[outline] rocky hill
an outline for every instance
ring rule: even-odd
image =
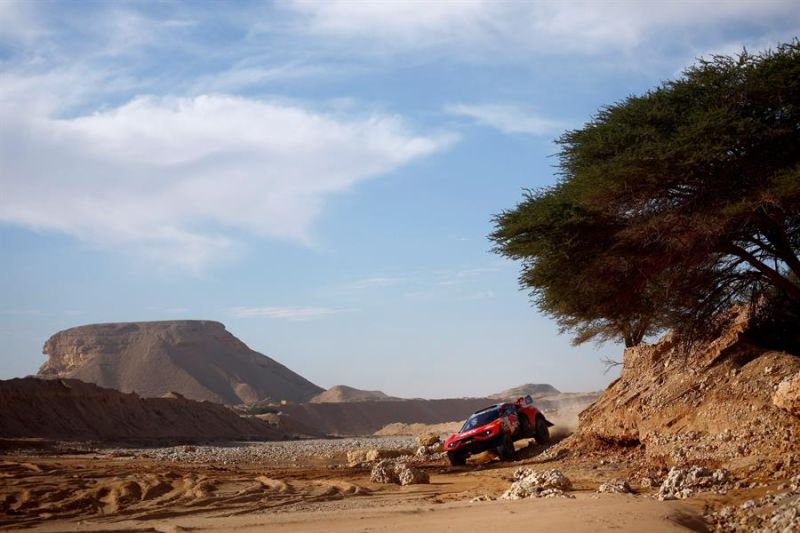
[[[393,400],[399,400],[399,398],[391,397],[380,391],[376,391],[362,390],[344,385],[336,385],[310,399],[309,402],[314,403],[338,403],[368,401]]]
[[[135,394],[128,394],[75,380],[24,378],[0,381],[0,438],[41,438],[63,440],[89,440],[134,442],[236,440],[269,440],[284,437],[276,427],[255,418],[243,418],[224,406],[215,403],[191,401],[175,394],[162,398],[141,398]]]
[[[222,323],[210,321],[185,320],[178,321],[96,324],[71,328],[55,334],[45,343],[43,351],[50,357],[37,374],[44,378],[72,378],[125,392],[134,392],[144,397],[157,397],[174,390],[189,399],[229,404],[250,403],[266,399],[274,400],[306,401],[324,390],[272,359],[252,350],[225,329]]]
[[[675,337],[668,335],[655,344],[625,349],[622,376],[610,385],[601,398],[581,414],[577,441],[589,442],[593,438],[609,443],[642,447],[648,456],[672,464],[717,460],[731,467],[784,469],[800,463],[800,356],[766,349],[753,344],[746,335],[748,319],[743,313],[724,330],[719,338],[685,350]]]

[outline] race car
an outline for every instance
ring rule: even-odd
[[[549,427],[553,426],[533,404],[533,399],[529,395],[512,402],[495,404],[475,412],[468,418],[459,432],[451,435],[443,444],[451,465],[464,465],[468,456],[489,450],[494,452],[503,460],[512,460],[515,454],[514,441],[524,438],[534,438],[537,443],[544,444],[549,440]]]

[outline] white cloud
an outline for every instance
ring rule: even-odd
[[[345,288],[355,290],[360,290],[381,287],[393,286],[406,280],[406,278],[396,276],[394,277],[372,277],[356,280],[345,285]]]
[[[0,42],[29,43],[42,36],[46,31],[39,22],[36,16],[35,11],[35,3],[18,0],[3,0],[0,4],[0,38]]]
[[[452,104],[445,107],[446,112],[455,115],[469,118],[482,125],[498,129],[506,133],[518,133],[536,135],[545,135],[565,129],[564,123],[537,115],[530,111],[518,106],[507,104]]]
[[[351,311],[350,309],[336,309],[324,307],[277,307],[268,306],[264,307],[235,307],[230,310],[233,315],[239,318],[261,318],[280,319],[292,321],[306,321]]]
[[[800,21],[800,13],[794,0],[744,0],[728,2],[708,1],[695,2],[577,1],[500,2],[492,0],[462,0],[458,2],[428,2],[408,0],[383,0],[377,3],[354,0],[294,0],[281,4],[297,15],[308,33],[338,40],[368,40],[390,49],[445,47],[460,54],[488,53],[491,58],[500,48],[508,55],[581,53],[608,54],[609,49],[630,51],[644,42],[666,37],[675,42],[675,28],[705,27],[711,32],[719,25],[739,22],[778,21],[784,24]]]
[[[455,286],[474,283],[479,279],[488,274],[497,273],[500,269],[496,267],[473,267],[471,268],[464,268],[452,270],[445,270],[437,272],[437,285],[442,286]]]
[[[60,231],[92,243],[123,247],[161,263],[201,269],[213,260],[237,250],[237,232],[306,242],[327,196],[349,188],[364,180],[386,174],[409,162],[447,147],[452,138],[412,133],[399,116],[377,113],[360,116],[309,110],[300,105],[211,94],[189,98],[137,97],[120,106],[70,118],[56,118],[50,101],[39,105],[22,91],[5,91],[10,97],[0,109],[1,176],[0,221],[37,229]]]

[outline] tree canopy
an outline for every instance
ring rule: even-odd
[[[716,56],[688,68],[679,79],[666,82],[647,93],[603,108],[582,128],[564,133],[559,140],[559,182],[551,187],[527,192],[519,206],[495,216],[494,251],[522,262],[521,285],[530,290],[533,303],[579,341],[619,338],[631,347],[647,336],[668,327],[686,330],[702,325],[735,304],[747,301],[768,289],[781,293],[794,307],[800,307],[800,62],[800,43],[796,41],[756,55],[744,51],[736,57]]]

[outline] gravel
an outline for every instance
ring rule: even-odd
[[[711,514],[706,517],[714,526],[715,531],[726,533],[732,533],[740,531],[757,531],[767,533],[788,533],[800,530],[800,474],[791,479],[789,483],[783,487],[789,491],[773,494],[768,494],[758,499],[745,501],[741,505],[724,507],[717,512]]]
[[[123,456],[133,456],[161,461],[187,463],[203,463],[229,465],[256,463],[280,463],[288,465],[303,465],[304,459],[311,458],[329,459],[346,455],[348,451],[360,449],[369,450],[375,449],[388,450],[407,450],[415,447],[416,443],[413,437],[383,437],[328,439],[318,439],[271,442],[241,442],[225,445],[179,446],[131,449],[127,448],[110,450],[111,454]]]

